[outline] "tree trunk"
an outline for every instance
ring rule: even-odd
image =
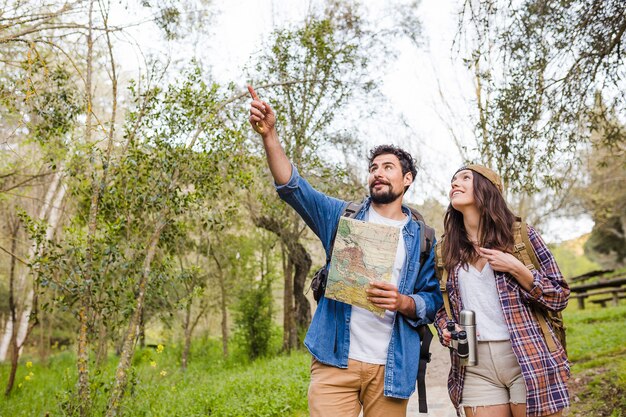
[[[12,343],[10,349],[11,368],[9,372],[9,377],[5,391],[5,395],[7,398],[10,394],[14,385],[16,373],[17,372],[19,356],[19,352],[15,343]]]
[[[41,364],[45,364],[47,360],[47,348],[48,344],[46,339],[47,333],[47,327],[48,319],[43,317],[43,313],[40,313],[39,321],[40,323],[39,347],[39,357]]]
[[[9,305],[10,315],[13,323],[15,323],[17,312],[17,308],[15,300],[15,275],[16,259],[15,255],[17,244],[17,236],[19,231],[20,223],[18,219],[11,226],[11,255],[9,281]],[[9,372],[9,377],[5,391],[5,396],[9,396],[12,390],[14,383],[18,365],[19,351],[17,340],[17,330],[15,326],[11,326],[12,329],[9,347],[11,362],[11,368]]]
[[[138,329],[138,342],[139,346],[141,349],[145,348],[145,312],[143,308],[140,315],[140,317]]]
[[[221,321],[221,329],[222,341],[223,357],[225,360],[228,356],[228,342],[229,338],[228,317],[227,301],[226,286],[225,287],[223,276],[220,276],[220,299]]]
[[[186,338],[185,343],[185,350],[182,352],[185,357],[185,368],[189,360],[191,344],[193,333],[201,317],[203,317],[207,311],[208,305],[201,306],[200,310],[194,319],[192,321],[192,314],[191,316],[192,309],[192,305],[193,301],[192,300],[189,302],[188,315],[187,319],[188,323],[186,327],[188,330],[185,334]],[[227,349],[228,344],[224,345]],[[228,353],[226,349],[226,354]]]
[[[46,239],[51,240],[60,223],[61,206],[65,195],[65,188],[61,182],[61,175],[59,170],[53,177],[45,196],[43,204],[38,215],[38,219],[47,219],[49,224],[46,234]],[[30,315],[32,310],[33,290],[29,289],[26,294],[19,318],[9,316],[0,343],[0,362],[6,361],[8,350],[14,327],[17,327],[17,344],[20,346],[24,344],[29,322]],[[17,275],[16,288],[25,288],[28,276],[28,270],[23,268]],[[28,259],[34,259],[36,250],[36,244],[32,244],[29,249],[28,254]]]
[[[108,330],[106,325],[106,321],[101,317],[99,321],[98,341],[98,345],[96,351],[96,367],[101,368],[106,362],[108,354]]]
[[[124,341],[115,375],[115,379],[107,409],[106,417],[110,417],[117,416],[119,409],[125,390],[128,378],[128,372],[134,352],[135,343],[145,300],[145,294],[151,270],[151,264],[155,256],[161,233],[166,225],[165,219],[158,223],[149,242],[145,256],[142,275],[139,283],[138,292],[135,309],[131,317]],[[164,219],[168,216],[161,216]]]
[[[87,224],[88,228],[85,255],[84,269],[78,297],[79,311],[78,309],[79,327],[77,342],[77,361],[78,379],[77,386],[80,417],[88,417],[91,412],[91,400],[88,367],[89,356],[88,349],[88,336],[91,296],[91,282],[94,278],[93,261],[94,242],[97,229],[97,217],[101,183],[94,177],[91,186],[91,190],[89,214]],[[93,111],[92,81],[93,71],[93,15],[94,1],[90,0],[89,4],[87,37],[86,38],[87,48],[86,65],[87,63],[85,88],[86,92],[86,109],[85,144],[92,145]],[[102,179],[104,185],[106,175],[104,170]]]
[[[297,333],[295,317],[293,286],[293,274],[294,266],[286,250],[283,250],[284,292],[283,342],[283,351],[290,352],[297,344]]]
[[[309,302],[304,293],[305,289],[306,280],[311,268],[312,262],[310,255],[300,243],[296,242],[292,245],[292,250],[290,250],[290,256],[295,267],[293,282],[293,291],[295,302],[295,320],[297,327],[297,334],[300,335],[307,329],[310,324],[311,318],[311,307]],[[297,346],[301,346],[301,341],[297,341]]]
[[[295,273],[302,274],[293,258],[292,260],[291,248],[298,244],[298,235],[294,233],[290,233],[280,222],[273,218],[267,217],[259,217],[254,219],[257,226],[265,229],[277,235],[281,242],[284,283],[284,294],[283,337],[283,350],[289,352],[298,346],[296,320],[296,311],[294,305],[294,291]],[[306,280],[306,275],[310,266],[310,256],[308,268],[301,268],[306,271],[303,279],[299,274],[298,280]],[[303,282],[299,291],[303,294]],[[308,301],[305,301],[308,305]]]
[[[184,345],[181,360],[181,367],[184,371],[187,369],[188,359],[190,350],[191,340],[191,304],[191,300],[187,300],[185,308],[185,315],[183,324],[184,332]]]
[[[228,320],[228,297],[225,280],[225,275],[220,261],[214,250],[214,245],[209,244],[208,246],[210,255],[215,261],[218,271],[218,280],[220,292],[219,296],[220,298],[221,326],[222,344],[223,356],[225,360],[228,356],[228,341],[229,337]]]

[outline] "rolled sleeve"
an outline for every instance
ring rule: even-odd
[[[522,296],[528,300],[532,300],[536,301],[540,298],[543,293],[542,276],[538,271],[532,271],[533,277],[533,283],[529,291],[527,291],[520,286],[521,290]]]
[[[409,294],[408,296],[414,300],[415,308],[415,314],[417,318],[413,319],[407,316],[405,318],[409,324],[415,327],[424,324],[428,324],[422,318],[426,317],[427,311],[426,303],[422,297],[418,294]]]
[[[275,188],[280,197],[291,193],[298,189],[299,185],[299,179],[301,178],[296,167],[292,163],[292,170],[290,180],[286,183],[281,185],[274,183]]]

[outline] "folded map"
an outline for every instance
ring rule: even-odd
[[[383,225],[342,217],[339,222],[333,249],[325,294],[328,298],[364,308],[382,317],[386,310],[376,307],[367,300],[367,294],[365,290],[372,281],[390,281],[398,244],[400,228]]]

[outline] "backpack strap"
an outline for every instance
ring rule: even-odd
[[[427,225],[421,213],[412,207],[409,207],[411,214],[413,218],[420,226],[420,261],[420,269],[428,257],[432,248],[433,244],[435,240],[435,229]]]
[[[354,219],[363,206],[363,203],[348,202],[342,211],[341,216]],[[332,249],[334,247],[335,237],[336,239],[337,228],[335,228],[331,239],[330,250],[326,256],[326,266],[330,263],[331,259]]]
[[[432,354],[429,351],[430,345],[433,338],[433,334],[428,325],[422,325],[418,327],[418,331],[421,341],[420,352],[419,369],[417,379],[418,402],[419,408],[419,413],[427,413],[426,386],[425,380],[427,364],[431,361]]]
[[[529,238],[527,223],[523,221],[520,217],[517,217],[513,225],[514,243],[513,254],[531,271],[540,269],[540,264]],[[542,331],[545,340],[550,352],[555,352],[557,347],[551,335],[547,321],[546,314],[542,309],[534,308],[533,313]]]
[[[442,254],[444,244],[445,240],[443,235],[441,239],[436,245],[435,248],[435,268],[437,277],[439,281],[440,289],[442,294],[444,306],[447,315],[449,320],[453,320],[451,310],[450,304],[449,295],[447,291],[447,282],[449,274],[445,266],[444,260]]]
[[[514,243],[513,254],[531,271],[540,269],[540,264],[534,250],[529,238],[527,224],[518,216],[513,224]]]
[[[327,280],[327,269],[330,262],[336,236],[337,228],[335,228],[332,235],[329,250],[326,254],[326,262],[314,275],[309,286],[307,293],[312,289],[315,301],[318,302],[325,292]],[[363,205],[363,203],[348,202],[343,208],[341,215],[341,217],[355,218],[359,212]]]

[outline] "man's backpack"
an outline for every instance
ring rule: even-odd
[[[558,348],[551,337],[548,325],[548,320],[555,335],[565,350],[566,346],[566,330],[561,313],[548,310],[536,304],[533,312],[540,327],[549,350],[554,353]],[[540,264],[533,247],[528,236],[528,229],[527,225],[521,218],[517,217],[513,225],[514,243],[513,255],[518,259],[531,271],[540,269]],[[440,288],[443,296],[444,305],[448,318],[452,320],[449,298],[446,286],[448,278],[448,272],[445,268],[442,253],[445,242],[445,238],[443,235],[441,239],[437,244],[435,248],[435,264],[436,274],[440,284]]]
[[[419,407],[419,413],[427,413],[426,390],[425,381],[426,365],[430,362],[431,356],[429,349],[433,336],[432,332],[427,325],[422,325],[417,328],[421,341],[420,352],[420,361],[417,379],[417,384]],[[420,233],[420,267],[428,257],[432,248],[435,237],[435,230],[424,222],[423,216],[415,209],[409,207],[411,211],[413,219],[419,223],[422,233]],[[331,247],[326,258],[326,262],[324,266],[317,270],[312,279],[310,289],[312,289],[315,301],[318,302],[324,294],[326,286],[328,274],[328,268],[336,235],[336,228],[331,241]],[[363,206],[363,203],[350,202],[343,208],[342,217],[355,218]]]

